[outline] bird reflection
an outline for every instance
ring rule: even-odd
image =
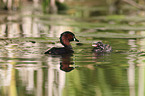
[[[69,54],[65,54],[64,56],[63,54],[61,59],[60,66],[60,70],[67,72],[69,72],[75,69],[74,65],[73,67],[74,63],[71,59],[71,56],[73,55]]]
[[[104,53],[95,53],[94,51],[93,55],[93,59],[98,59],[102,58],[103,55],[104,57]]]

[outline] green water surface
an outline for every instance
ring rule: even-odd
[[[145,30],[145,17],[139,14],[135,14],[137,9],[132,9],[135,15],[126,14],[126,13],[119,15],[109,14],[107,6],[98,6],[89,7],[80,5],[82,4],[78,5],[75,2],[71,3],[78,6],[69,6],[70,8],[63,14],[45,14],[40,10],[30,10],[32,6],[22,7],[21,12],[12,12],[4,13],[0,14],[0,96],[144,96],[144,89],[145,81],[144,77],[145,63]],[[62,46],[59,41],[59,37],[61,33],[68,30],[68,31],[72,31],[80,42],[71,42],[74,51],[73,55],[58,56],[46,55],[44,53],[46,50],[52,47],[60,47]],[[113,52],[105,54],[96,54],[92,52],[93,47],[92,43],[97,41],[101,41],[106,44],[112,45]],[[64,72],[68,69],[70,69],[69,72]],[[92,0],[92,4],[95,2]],[[87,5],[87,2],[83,4]],[[65,69],[64,66],[68,66]]]

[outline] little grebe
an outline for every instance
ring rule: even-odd
[[[93,52],[98,53],[107,53],[112,52],[112,47],[111,46],[107,44],[103,44],[102,42],[96,42],[91,46],[94,46],[93,51]]]
[[[60,37],[60,43],[65,47],[58,48],[54,47],[49,50],[46,51],[45,54],[59,55],[68,54],[73,53],[73,51],[72,47],[70,43],[71,41],[75,41],[79,42],[80,41],[76,39],[74,34],[73,33],[69,31],[66,31],[62,33]]]

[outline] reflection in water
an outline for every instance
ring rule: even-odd
[[[0,96],[6,96],[7,94],[16,96],[21,94],[25,95],[32,94],[36,94],[39,96],[44,96],[45,93],[48,96],[59,96],[61,95],[65,80],[65,73],[59,69],[59,63],[55,65],[53,65],[54,61],[54,58],[50,57],[49,60],[48,65],[43,63],[40,59],[40,57],[44,51],[45,50],[41,50],[42,46],[45,47],[45,44],[39,43],[33,43],[21,40],[22,38],[21,38],[17,40],[13,40],[13,38],[22,37],[41,37],[43,33],[44,33],[51,37],[55,37],[60,36],[60,33],[64,31],[67,27],[57,26],[50,29],[52,33],[47,33],[50,32],[48,28],[50,27],[48,26],[47,28],[41,24],[39,24],[35,21],[39,20],[36,18],[27,17],[21,18],[22,23],[16,22],[11,22],[15,20],[16,20],[15,16],[9,16],[5,18],[11,23],[0,25],[0,33],[1,38],[5,37],[10,38],[12,38],[12,40],[6,39],[0,41],[1,46],[0,51],[1,59],[0,57],[0,62],[3,62],[0,66],[0,79],[1,77],[0,84]],[[59,27],[60,31],[56,30]],[[59,59],[55,61],[61,62],[59,61]],[[40,29],[42,30],[37,30]],[[51,47],[53,46],[48,46]]]
[[[138,82],[138,96],[142,96],[145,95],[145,59],[143,55],[143,57],[141,56],[137,58],[139,59],[138,62],[137,66],[139,67],[139,72],[138,70],[139,74],[138,72],[138,79],[139,77],[137,84]],[[142,39],[137,42],[141,45],[139,46],[141,46],[139,50],[141,51],[145,51],[145,39]],[[145,31],[141,31],[140,34],[144,36],[145,36]]]
[[[85,42],[80,48],[74,47],[74,52],[73,56],[69,55],[63,55],[58,57],[48,56],[43,54],[45,50],[49,47],[53,47],[55,44],[48,44],[47,39],[44,39],[42,37],[53,37],[52,41],[59,47],[59,43],[53,41],[53,39],[60,36],[61,32],[68,30],[85,30],[83,29],[70,26],[66,26],[51,24],[47,24],[43,23],[45,20],[41,23],[39,18],[35,17],[24,16],[23,18],[17,19],[16,15],[12,16],[5,17],[5,23],[0,25],[0,75],[0,96],[8,96],[12,95],[17,96],[21,95],[50,96],[69,96],[70,94],[73,96],[97,96],[114,96],[134,96],[138,93],[138,96],[144,96],[144,56],[139,56],[135,53],[129,53],[128,50],[145,50],[145,39],[138,40],[134,39],[109,39],[108,41],[112,41],[113,48],[124,50],[128,53],[116,53],[112,52],[111,54],[93,54],[93,60],[92,57],[92,48],[88,43],[92,42],[92,38],[87,36],[81,37],[80,35],[80,41]],[[30,15],[34,15],[35,12],[30,11],[21,14]],[[36,42],[34,44],[28,40],[24,37],[32,37],[29,39]],[[74,63],[80,67],[74,70],[75,66]],[[38,40],[35,40],[34,37],[38,37],[42,39]],[[47,19],[47,23],[55,18]],[[136,44],[137,41],[141,43]],[[101,39],[105,41],[107,39]],[[73,46],[76,44],[72,44]]]
[[[130,56],[126,58],[130,59],[128,61],[129,66],[128,71],[128,79],[130,94],[130,96],[135,96],[135,62],[134,64],[135,58],[134,60],[135,54],[134,55],[132,54],[130,55],[128,55]],[[135,48],[136,44],[135,46],[135,40],[129,40],[128,42],[130,46],[132,46],[131,50],[135,50],[134,46]]]
[[[93,52],[93,54],[92,59],[93,59],[97,62],[98,59],[105,59],[107,57],[111,56],[112,53],[106,53],[102,52],[104,53],[99,53]]]
[[[69,54],[65,54],[67,55],[62,55],[61,58],[62,56],[60,64],[60,69],[66,72],[69,72],[73,70],[74,68],[74,67],[70,65],[74,65],[74,62],[72,62],[70,57],[72,56]]]

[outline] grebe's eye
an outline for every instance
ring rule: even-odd
[[[79,41],[79,40],[74,37],[74,41],[80,42]]]
[[[74,36],[74,41],[76,41],[76,38]]]

